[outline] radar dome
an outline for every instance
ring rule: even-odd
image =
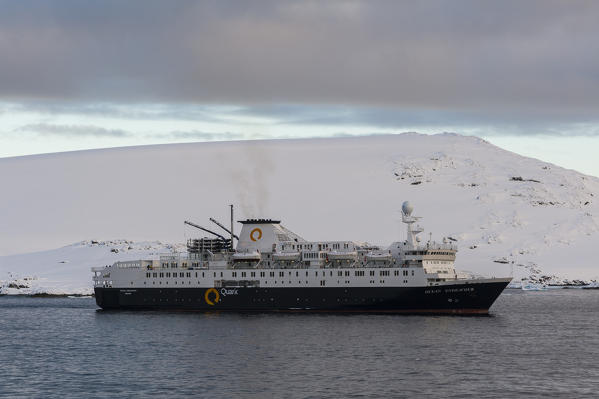
[[[407,201],[405,201],[402,205],[402,211],[406,216],[410,216],[413,211],[413,207],[411,203]]]

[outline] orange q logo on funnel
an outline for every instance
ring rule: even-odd
[[[262,232],[260,228],[255,228],[251,231],[250,235],[250,239],[253,241],[256,241],[261,239],[262,237]]]

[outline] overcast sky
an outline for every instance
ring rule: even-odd
[[[599,1],[328,1],[102,1],[0,1],[0,156],[112,146],[171,142],[346,135],[418,131],[428,133],[448,131],[481,136],[509,148],[555,162],[559,152],[561,165],[599,175],[599,168],[588,146],[599,148]]]

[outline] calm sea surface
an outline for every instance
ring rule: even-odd
[[[110,312],[97,310],[93,299],[0,297],[0,397],[179,397],[190,396],[216,398],[245,397],[255,398],[392,397],[599,397],[599,291],[565,290],[534,292],[507,290],[495,304],[490,317],[286,314],[218,314],[159,312]]]

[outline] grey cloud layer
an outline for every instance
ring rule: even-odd
[[[51,135],[70,137],[68,136],[85,137],[102,137],[121,138],[133,136],[132,134],[124,130],[118,129],[109,129],[97,126],[87,125],[62,125],[42,123],[37,123],[35,124],[27,124],[14,130],[17,132],[27,132],[45,135],[46,136],[53,136]]]
[[[132,1],[128,2],[34,1],[0,1],[0,98],[6,101],[57,100],[127,102],[166,102],[260,104],[285,103],[320,103],[383,106],[447,111],[559,113],[582,120],[593,116],[599,104],[599,23],[599,1],[430,1],[310,2],[284,1],[240,2],[222,1],[192,2]]]
[[[137,132],[132,132],[120,129],[109,129],[94,125],[71,125],[57,124],[38,123],[34,124],[28,124],[12,130],[17,133],[30,133],[48,137],[49,136],[75,137],[82,138],[111,138],[115,139],[122,138],[140,137],[148,139],[167,140],[212,141],[216,141],[240,140],[248,137],[240,133],[228,132],[208,132],[195,130],[187,131],[182,131],[178,130],[157,134],[145,134]]]

